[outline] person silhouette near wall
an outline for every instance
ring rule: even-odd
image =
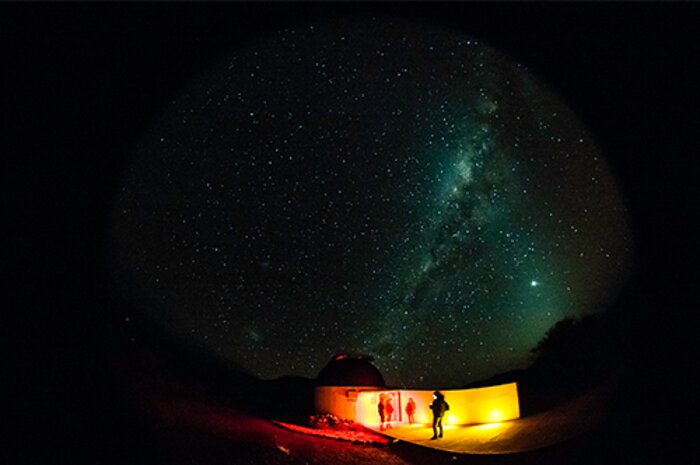
[[[386,401],[385,409],[387,422],[389,424],[386,426],[391,427],[390,423],[393,419],[393,415],[394,409],[391,396],[390,398],[389,396]]]
[[[446,411],[449,410],[449,406],[445,400],[444,395],[438,391],[433,392],[434,401],[429,405],[433,413],[433,430],[434,434],[431,440],[437,439],[438,437],[437,429],[439,425],[439,437],[442,438],[443,436],[443,418]]]
[[[384,430],[385,428],[385,399],[384,395],[380,395],[377,407],[378,408],[378,412],[380,419],[380,430]]]
[[[413,398],[409,398],[409,400],[407,404],[405,409],[408,419],[409,424],[413,424],[415,422],[414,417],[416,406],[415,402]]]

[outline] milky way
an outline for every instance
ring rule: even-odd
[[[529,352],[551,326],[564,317],[603,312],[628,270],[630,254],[623,205],[603,158],[592,137],[561,100],[521,64],[477,40],[447,29],[402,21],[368,20],[361,22],[334,21],[284,30],[247,45],[205,71],[166,106],[140,143],[117,200],[112,231],[115,276],[123,292],[142,308],[145,318],[265,379],[287,374],[314,376],[333,354],[345,352],[370,353],[390,384],[421,387],[456,386],[529,363]]]

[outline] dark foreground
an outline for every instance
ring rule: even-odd
[[[311,407],[312,380],[288,379],[270,383],[208,367],[199,358],[188,359],[187,352],[176,352],[167,347],[166,353],[177,353],[169,362],[143,349],[125,348],[109,379],[95,380],[95,384],[82,386],[75,394],[82,403],[80,407],[55,403],[51,409],[25,415],[33,425],[22,437],[28,447],[20,450],[22,457],[0,463],[41,463],[50,464],[161,465],[315,464],[319,465],[430,464],[466,463],[477,464],[609,464],[686,463],[679,454],[689,449],[689,431],[685,424],[665,418],[659,400],[683,405],[688,399],[659,397],[647,379],[641,379],[632,372],[624,373],[612,395],[605,418],[593,429],[544,448],[518,453],[494,455],[458,455],[400,441],[382,446],[359,444],[297,433],[276,425],[271,420],[303,424]],[[110,389],[95,390],[96,383],[110,381]],[[188,367],[184,372],[175,368],[182,365]]]
[[[275,424],[270,420],[282,417],[300,424],[309,399],[299,398],[299,393],[308,391],[308,386],[287,387],[276,392],[255,384],[241,390],[232,387],[231,394],[213,391],[175,379],[162,371],[162,366],[147,364],[126,364],[121,372],[126,400],[135,415],[133,425],[140,432],[133,448],[122,452],[125,463],[207,464],[215,465],[262,464],[326,464],[349,465],[470,463],[475,464],[567,464],[644,463],[655,454],[662,455],[664,451],[653,448],[653,442],[645,441],[633,431],[625,428],[630,424],[619,417],[625,404],[613,401],[607,420],[592,430],[546,448],[513,454],[489,455],[456,454],[427,448],[401,441],[380,445],[368,445],[318,437],[291,431]],[[96,456],[93,463],[113,463],[109,458]],[[267,399],[267,408],[261,408],[259,396]],[[294,397],[284,400],[284,391]],[[286,404],[298,407],[284,410]]]
[[[524,464],[528,463],[549,464],[625,463],[615,456],[622,451],[608,448],[612,439],[601,432],[584,435],[569,441],[541,450],[509,455],[459,455],[430,449],[404,442],[398,442],[383,446],[372,446],[316,437],[292,432],[280,427],[265,419],[229,408],[188,400],[163,399],[156,408],[157,421],[155,446],[161,450],[163,458],[170,464],[204,463],[214,465],[243,464],[369,464],[445,464],[449,463]]]

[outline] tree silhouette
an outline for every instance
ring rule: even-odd
[[[541,381],[554,386],[573,389],[586,387],[598,382],[610,374],[620,364],[620,334],[616,319],[608,315],[592,315],[577,319],[568,317],[556,323],[531,352],[534,359],[531,370],[534,376]]]

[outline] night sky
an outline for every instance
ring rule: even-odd
[[[175,335],[193,341],[259,377],[270,378],[288,374],[314,377],[333,354],[343,351],[370,354],[390,384],[421,387],[456,386],[528,364],[528,353],[554,323],[565,317],[604,311],[629,269],[630,241],[623,204],[600,149],[575,114],[526,67],[476,38],[418,21],[367,18],[355,21],[319,21],[265,35],[235,50],[222,62],[211,66],[175,95],[139,144],[118,196],[112,225],[116,276],[128,295],[148,298],[148,317]]]

